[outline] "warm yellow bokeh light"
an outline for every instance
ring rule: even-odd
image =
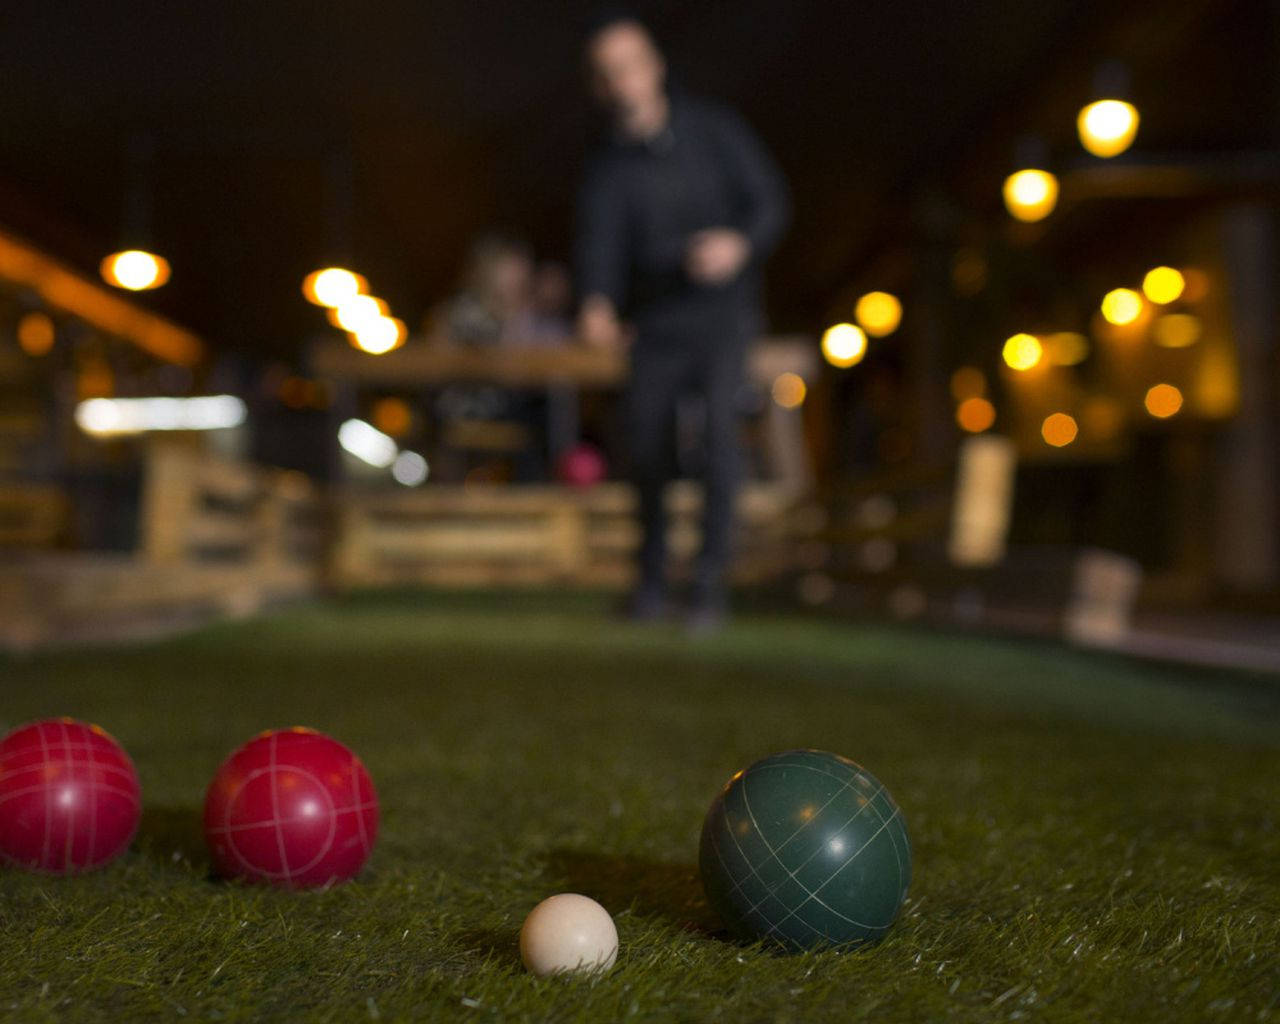
[[[1119,288],[1108,292],[1101,302],[1101,312],[1106,321],[1117,326],[1124,326],[1134,323],[1143,311],[1143,297],[1133,289]]]
[[[170,266],[163,257],[140,250],[126,250],[107,256],[100,264],[100,273],[104,280],[111,285],[133,291],[146,290],[162,286],[170,278]]]
[[[1152,327],[1153,339],[1158,346],[1169,348],[1185,348],[1194,344],[1202,337],[1203,325],[1199,318],[1191,314],[1177,313],[1163,315],[1156,319]]]
[[[1172,303],[1182,296],[1187,284],[1182,273],[1174,267],[1160,266],[1148,271],[1143,280],[1142,289],[1147,299],[1154,303],[1161,305]]]
[[[392,437],[399,438],[407,434],[413,423],[412,409],[406,401],[397,397],[383,397],[375,402],[371,410],[370,420],[377,429]]]
[[[349,339],[355,347],[369,354],[378,355],[384,354],[397,348],[404,342],[407,332],[405,325],[401,320],[385,315],[371,318],[349,333]]]
[[[338,267],[329,267],[310,273],[303,281],[302,290],[305,297],[314,304],[330,308],[336,308],[346,301],[366,291],[367,283],[363,277],[346,269]]]
[[[1006,340],[1002,350],[1002,355],[1005,363],[1013,369],[1019,371],[1029,370],[1039,364],[1043,356],[1043,347],[1040,342],[1035,336],[1025,333],[1020,333],[1012,336]]]
[[[1076,366],[1088,356],[1090,348],[1088,338],[1077,332],[1056,332],[1045,337],[1043,341],[1045,356],[1050,364],[1058,366]]]
[[[824,332],[821,344],[823,355],[830,364],[839,368],[845,368],[860,362],[865,355],[867,347],[867,338],[865,332],[859,327],[850,323],[839,323],[830,327]]]
[[[1078,435],[1078,426],[1076,420],[1071,416],[1065,413],[1058,412],[1050,415],[1043,421],[1041,432],[1044,441],[1052,447],[1063,447],[1072,443]]]
[[[1083,147],[1093,155],[1105,158],[1113,157],[1122,153],[1130,147],[1135,138],[1139,123],[1139,116],[1135,107],[1127,102],[1114,99],[1103,99],[1090,104],[1080,110],[1077,120],[1078,134]]]
[[[950,388],[953,398],[959,403],[971,397],[986,397],[987,383],[985,375],[980,369],[970,366],[963,366],[954,371],[950,379]]]
[[[990,428],[995,423],[996,413],[994,405],[985,398],[975,396],[966,399],[959,404],[956,411],[956,422],[964,430],[971,433],[980,433]]]
[[[354,334],[379,319],[387,316],[388,308],[382,300],[366,295],[356,295],[347,299],[341,305],[329,311],[328,318],[333,325]]]
[[[773,401],[782,408],[789,409],[798,408],[805,400],[807,390],[804,380],[798,375],[792,372],[783,372],[776,377],[772,385],[771,392]]]
[[[889,293],[881,291],[873,291],[859,298],[855,307],[855,319],[869,336],[879,338],[893,333],[898,327],[902,318],[902,305],[897,297]]]
[[[17,325],[17,337],[20,346],[25,353],[35,357],[46,355],[54,346],[56,335],[54,323],[47,314],[39,311],[31,311],[22,316]]]
[[[1036,222],[1048,216],[1056,206],[1059,190],[1058,180],[1052,173],[1038,169],[1023,169],[1009,176],[1005,181],[1003,188],[1004,201],[1010,215],[1023,222]]]
[[[1179,412],[1183,404],[1183,394],[1176,386],[1165,383],[1153,385],[1148,391],[1144,399],[1144,405],[1148,413],[1155,418],[1165,419],[1173,416]]]

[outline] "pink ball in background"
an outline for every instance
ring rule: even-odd
[[[606,477],[607,464],[603,454],[593,445],[583,442],[566,450],[557,461],[556,468],[557,479],[562,483],[570,486],[586,488],[599,483]]]
[[[295,888],[324,886],[350,879],[360,871],[372,851],[378,829],[378,801],[372,781],[358,757],[340,742],[313,730],[297,727],[261,733],[231,754],[217,772],[207,791],[204,813],[204,830],[215,870],[219,875]]]
[[[122,747],[99,726],[65,718],[38,721],[13,730],[0,741],[0,860],[33,870],[66,875],[102,866],[126,850],[138,827],[141,810],[140,785],[132,762]]]

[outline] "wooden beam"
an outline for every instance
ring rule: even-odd
[[[480,381],[501,386],[539,387],[566,382],[585,387],[611,388],[623,385],[627,376],[626,352],[595,349],[566,338],[566,344],[536,348],[502,347],[475,347],[413,339],[399,349],[378,357],[360,352],[339,338],[319,342],[312,350],[311,366],[314,373],[346,383],[409,388],[465,380]],[[810,382],[818,375],[817,347],[806,337],[763,338],[753,346],[749,358],[749,374],[756,380],[770,381],[782,371],[794,372]]]
[[[0,278],[34,291],[49,307],[78,318],[106,333],[120,337],[163,361],[185,366],[195,365],[204,357],[204,345],[196,335],[112,293],[75,272],[31,245],[0,229]]]

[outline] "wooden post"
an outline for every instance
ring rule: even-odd
[[[155,435],[148,440],[140,526],[141,548],[144,559],[151,563],[170,564],[182,561],[187,553],[187,532],[190,519],[197,508],[200,453],[197,447],[198,441],[174,435]]]

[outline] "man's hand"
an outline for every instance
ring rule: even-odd
[[[609,349],[616,348],[622,343],[622,330],[613,301],[602,295],[591,295],[583,300],[579,314],[577,329],[579,338],[589,346],[594,348]]]
[[[740,232],[727,228],[712,228],[696,232],[689,240],[686,255],[686,270],[694,281],[709,285],[724,284],[736,276],[746,263],[751,251],[750,241]]]

